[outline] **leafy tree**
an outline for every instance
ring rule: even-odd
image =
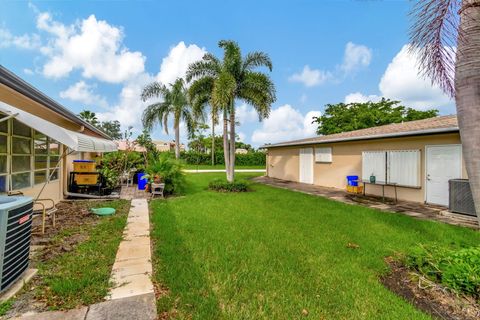
[[[201,60],[190,65],[187,71],[187,80],[204,81],[206,86],[205,92],[209,92],[208,100],[215,109],[223,114],[223,141],[227,180],[231,182],[234,180],[235,156],[235,145],[236,139],[235,128],[236,124],[235,117],[235,100],[241,100],[250,105],[257,111],[260,120],[268,117],[272,103],[276,100],[275,87],[269,76],[262,72],[254,70],[265,65],[271,72],[272,66],[271,58],[264,52],[252,52],[243,57],[240,48],[236,42],[227,40],[219,41],[219,47],[223,49],[224,55],[222,60],[207,52]]]
[[[118,140],[122,139],[122,135],[120,122],[117,120],[113,120],[115,121],[105,121],[101,123],[100,129],[108,135],[113,139]]]
[[[414,23],[411,30],[411,47],[413,51],[419,54],[420,71],[431,78],[432,82],[440,86],[446,93],[455,98],[464,159],[479,223],[480,225],[480,149],[477,144],[480,139],[480,87],[480,0],[422,0],[415,3],[411,13]]]
[[[378,102],[352,103],[347,104],[343,103],[333,104],[327,104],[324,112],[321,116],[313,118],[313,122],[318,124],[317,133],[324,135],[350,131],[378,126],[389,124],[422,119],[434,117],[438,115],[438,110],[432,109],[424,111],[417,110],[400,105],[400,102],[383,98]]]
[[[92,125],[96,127],[98,127],[100,123],[99,122],[97,117],[96,116],[95,112],[94,112],[87,110],[82,110],[78,115],[79,117]]]
[[[160,124],[168,135],[168,122],[169,116],[173,116],[173,124],[175,132],[175,155],[178,160],[180,156],[180,121],[184,120],[190,133],[192,132],[194,123],[193,124],[192,112],[189,101],[187,90],[183,79],[179,78],[167,88],[165,85],[155,81],[144,87],[141,96],[142,101],[146,101],[152,98],[163,98],[163,101],[149,105],[144,111],[142,119],[143,124],[146,130],[151,131],[153,127],[156,123]]]
[[[139,134],[135,140],[135,141],[138,145],[143,147],[149,152],[156,150],[156,147],[151,138],[150,133],[146,130],[144,129],[140,135]]]

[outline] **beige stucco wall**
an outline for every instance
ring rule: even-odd
[[[417,149],[421,150],[421,188],[415,188],[397,187],[398,199],[420,202],[424,202],[425,198],[425,146],[430,145],[455,144],[460,144],[460,137],[458,133],[452,134],[445,134],[399,138],[368,140],[352,142],[347,142],[317,145],[323,147],[332,147],[332,163],[314,163],[314,184],[322,186],[344,189],[346,186],[346,175],[355,175],[362,176],[362,151],[396,150]],[[299,151],[300,147],[290,147],[288,148],[272,148],[268,150],[268,176],[281,179],[295,181],[299,181]],[[381,195],[381,187],[377,186],[367,185],[366,190],[368,194]],[[393,197],[394,193],[393,187],[385,187],[386,196]],[[462,164],[463,177],[466,177],[465,166]],[[315,147],[315,145],[310,145],[305,147]]]

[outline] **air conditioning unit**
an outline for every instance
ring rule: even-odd
[[[476,216],[476,212],[472,195],[468,179],[450,179],[449,182],[449,210],[452,212],[459,213],[472,216]]]
[[[33,203],[32,198],[20,196],[0,196],[0,292],[4,291],[16,281],[28,267],[29,263]]]

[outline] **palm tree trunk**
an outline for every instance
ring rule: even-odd
[[[479,223],[480,225],[480,85],[480,8],[478,0],[464,0],[460,23],[459,38],[457,52],[455,74],[455,81],[456,103],[464,160],[468,176]]]
[[[230,157],[230,165],[228,169],[229,171],[229,175],[230,179],[227,181],[232,182],[233,182],[235,177],[234,166],[235,168],[235,109],[233,105],[232,106],[230,114],[230,151],[229,149]]]
[[[175,155],[176,159],[179,159],[180,157],[180,131],[179,124],[176,124],[175,129]]]
[[[216,114],[212,113],[212,136],[211,157],[211,161],[213,167],[215,164],[215,115]]]
[[[228,133],[228,125],[227,110],[224,110],[223,121],[223,137],[224,155],[226,172],[227,180],[229,180],[229,171],[228,169],[230,164],[229,153]]]

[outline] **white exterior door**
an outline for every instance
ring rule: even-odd
[[[301,150],[300,148],[299,161],[299,180],[302,184],[303,183],[313,184],[313,163],[314,159],[313,148],[302,148]]]
[[[461,145],[444,145],[440,146],[426,146],[426,202],[428,203],[449,206],[449,190],[448,181],[451,179],[461,178],[462,172],[462,166]]]

